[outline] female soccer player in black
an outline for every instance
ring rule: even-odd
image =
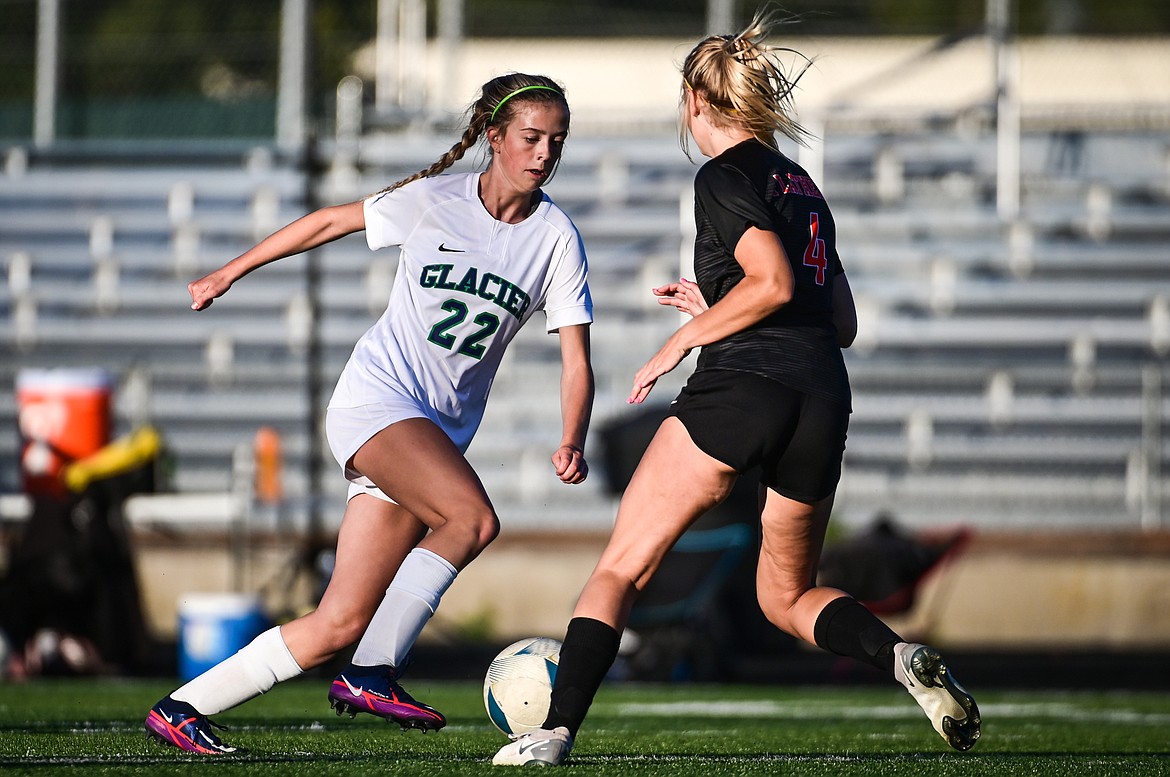
[[[793,82],[764,38],[771,27],[767,17],[758,17],[739,35],[711,36],[697,45],[683,64],[682,140],[688,132],[708,160],[695,176],[696,285],[682,280],[654,290],[662,302],[692,315],[636,374],[629,402],[642,403],[661,376],[675,368],[694,347],[702,347],[695,370],[648,447],[622,499],[610,541],[580,597],[566,633],[549,712],[542,728],[516,738],[492,759],[497,765],[560,764],[566,758],[596,691],[614,659],[632,605],[674,543],[697,518],[726,497],[741,472],[760,464],[762,544],[757,571],[757,598],[768,619],[782,630],[834,653],[864,661],[892,674],[918,701],[941,736],[955,749],[968,750],[980,736],[980,718],[974,700],[953,678],[935,648],[904,641],[847,593],[815,584],[816,571],[840,473],[850,410],[850,388],[842,353],[856,335],[855,304],[836,249],[834,220],[823,195],[804,170],[777,150],[776,132],[800,142],[804,131],[790,118]]]

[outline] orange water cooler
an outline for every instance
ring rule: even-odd
[[[107,372],[99,368],[22,369],[15,378],[21,446],[21,469],[23,489],[29,495],[62,495],[67,492],[60,476],[62,468],[71,462],[97,452],[110,441],[112,380]]]

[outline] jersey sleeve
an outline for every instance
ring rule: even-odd
[[[390,192],[374,195],[363,201],[366,240],[370,250],[376,250],[390,246],[401,245],[406,239],[421,217],[421,199],[409,184]]]
[[[695,178],[695,194],[697,201],[707,214],[718,236],[732,256],[738,243],[748,228],[755,227],[763,230],[776,231],[773,223],[774,215],[749,181],[741,172],[733,167],[715,162],[706,164]]]
[[[588,264],[580,234],[575,231],[566,239],[564,249],[552,268],[552,277],[543,308],[546,316],[546,330],[551,333],[564,326],[592,323],[592,301],[587,279]]]

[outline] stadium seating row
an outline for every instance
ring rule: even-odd
[[[1021,220],[1004,225],[994,212],[993,142],[989,138],[937,134],[832,137],[825,147],[824,184],[839,225],[839,247],[859,303],[862,332],[848,359],[855,390],[854,413],[838,509],[845,521],[861,522],[884,509],[913,524],[961,521],[978,525],[1119,525],[1160,520],[1164,491],[1156,476],[1168,458],[1161,430],[1170,414],[1159,377],[1170,342],[1170,196],[1164,144],[1144,135],[1087,137],[1078,170],[1054,164],[1043,153],[1045,138],[1028,138]],[[185,282],[247,248],[253,240],[304,212],[309,201],[304,175],[290,166],[254,163],[259,153],[233,163],[124,165],[116,159],[38,160],[0,177],[0,255],[7,280],[0,293],[0,460],[15,463],[0,472],[0,494],[19,489],[16,376],[22,368],[100,364],[119,377],[148,373],[147,407],[117,406],[118,425],[147,417],[163,431],[173,458],[174,488],[209,493],[231,487],[233,452],[263,424],[283,434],[288,511],[300,521],[320,498],[339,509],[342,488],[316,431],[320,410],[352,344],[384,307],[397,262],[395,251],[371,255],[358,235],[324,247],[311,258],[286,259],[241,284],[205,315],[188,311]],[[652,301],[648,288],[678,275],[687,264],[691,166],[669,137],[578,138],[549,190],[577,222],[589,250],[597,319],[592,331],[598,387],[595,425],[621,422],[630,375],[679,321]],[[564,489],[549,475],[547,459],[558,431],[556,342],[533,324],[518,339],[499,377],[482,432],[469,453],[508,526],[601,528],[613,517],[614,499],[598,476],[581,488]],[[425,165],[446,148],[440,138],[373,138],[366,145],[360,171],[334,171],[319,182],[318,201],[353,200]],[[686,375],[664,378],[657,399],[668,400]],[[309,349],[313,309],[320,313],[319,352]],[[326,461],[318,484],[307,482],[313,458]]]

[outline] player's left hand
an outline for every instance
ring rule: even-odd
[[[565,444],[559,447],[554,453],[551,459],[557,476],[564,484],[579,484],[587,478],[589,467],[582,450],[574,446]]]
[[[674,282],[652,289],[652,293],[657,297],[659,304],[673,306],[681,312],[686,313],[694,317],[707,310],[708,306],[697,284],[685,278],[680,278],[679,282]]]

